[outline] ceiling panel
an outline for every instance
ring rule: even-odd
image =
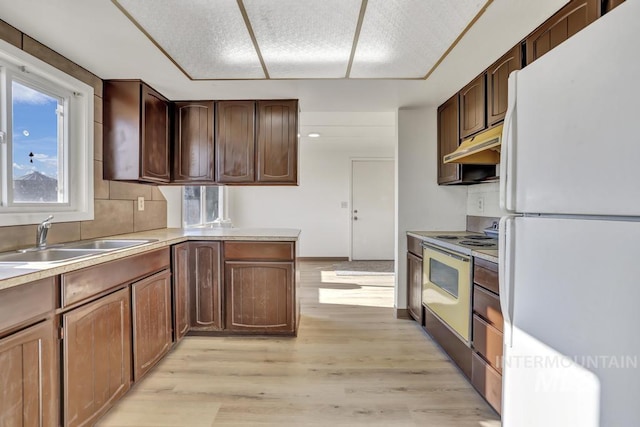
[[[271,78],[345,78],[361,6],[361,0],[283,0],[275,1],[253,0],[244,0],[244,5],[269,74]]]
[[[126,11],[168,55],[181,68],[193,79],[261,79],[266,77],[236,0],[189,0],[185,1],[171,0],[116,0]]]
[[[467,26],[483,8],[487,0],[368,0],[367,6],[350,74],[350,78],[423,78],[445,53]]]

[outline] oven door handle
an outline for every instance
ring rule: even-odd
[[[469,262],[471,258],[461,255],[455,254],[431,245],[424,242],[422,242],[422,245],[423,249],[426,249],[435,251],[461,261],[465,262]]]

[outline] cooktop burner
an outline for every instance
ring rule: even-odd
[[[463,238],[465,239],[482,241],[485,240],[492,240],[493,238],[488,236],[478,235],[465,235]]]
[[[494,247],[497,245],[493,242],[488,242],[467,240],[463,240],[457,243],[468,246],[481,247]]]
[[[439,239],[450,240],[456,240],[460,238],[458,236],[446,235],[439,235],[435,237]]]

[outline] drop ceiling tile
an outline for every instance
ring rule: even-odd
[[[116,0],[163,50],[193,79],[261,79],[265,76],[236,0]]]
[[[273,78],[345,78],[347,70],[362,0],[281,0],[275,1],[253,0],[244,0],[245,7],[269,74]]]
[[[350,78],[423,78],[442,56],[485,5],[486,0],[369,0],[367,6],[350,74]]]

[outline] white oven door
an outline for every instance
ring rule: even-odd
[[[464,341],[469,342],[470,334],[471,288],[471,276],[470,257],[438,247],[423,243],[423,278],[422,299],[423,303],[461,337]]]

